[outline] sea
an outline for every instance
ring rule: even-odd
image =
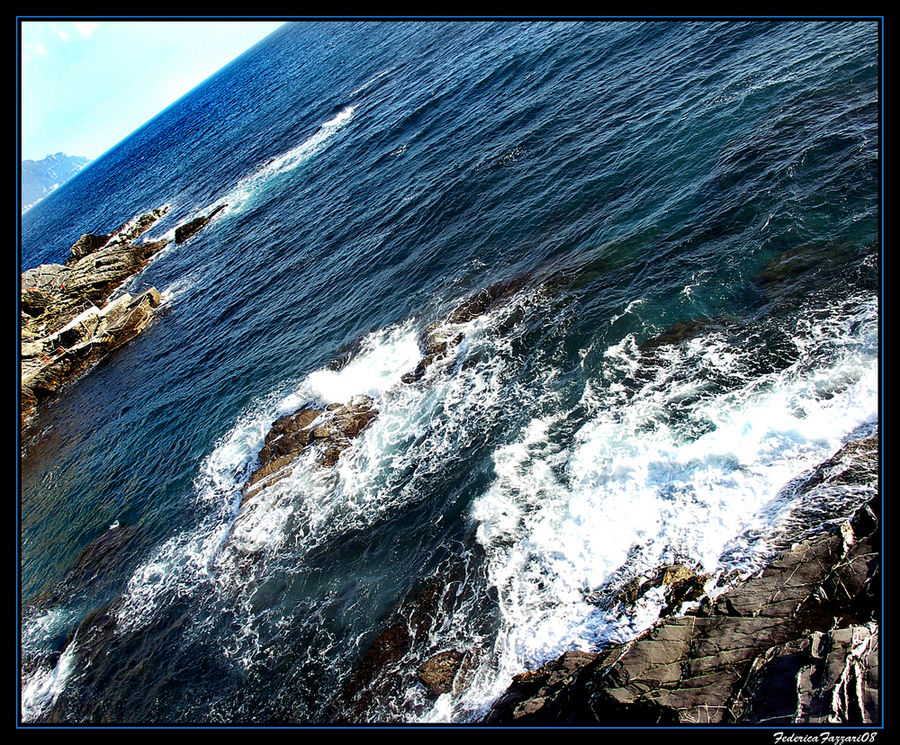
[[[628,604],[620,601],[628,582],[670,564],[684,564],[706,578],[711,595],[764,566],[775,551],[846,517],[878,488],[870,484],[803,490],[803,479],[850,440],[880,435],[881,239],[880,24],[871,20],[325,20],[287,23],[133,133],[20,218],[20,270],[63,261],[81,233],[104,233],[163,204],[170,210],[143,238],[173,238],[176,226],[224,206],[194,238],[169,245],[118,292],[158,288],[164,303],[148,329],[47,402],[19,444],[19,708],[23,723],[279,725],[479,723],[512,679],[570,650],[595,652],[634,638],[658,619],[666,601],[661,587]],[[273,421],[304,406],[344,402],[369,395],[379,414],[328,469],[310,456],[241,510],[241,493]],[[447,321],[454,308],[485,288],[505,288],[484,313],[452,326],[459,343],[418,380],[403,380],[423,360],[426,332]],[[443,651],[463,658],[451,690],[434,693],[418,677],[419,666]],[[399,622],[414,641],[389,649],[379,669],[366,652]]]

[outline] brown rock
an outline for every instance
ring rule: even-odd
[[[318,446],[321,450],[319,463],[327,468],[336,464],[341,454],[362,431],[368,427],[378,414],[372,399],[366,396],[360,396],[347,403],[333,404],[324,409],[306,406],[275,421],[267,434],[259,455],[259,465],[249,478],[243,489],[242,505],[250,500],[263,489],[290,475],[292,463],[309,447]]]
[[[166,241],[136,244],[130,242],[148,229],[168,208],[160,208],[127,223],[111,237],[85,234],[72,246],[72,256],[66,265],[43,265],[22,273],[20,302],[21,374],[21,427],[26,427],[37,412],[40,401],[59,390],[61,386],[145,329],[161,300],[158,292],[153,288],[134,298],[126,294],[110,302],[108,296],[125,281],[144,268],[151,258],[166,245]]]
[[[440,694],[450,692],[453,688],[453,683],[464,656],[461,652],[454,650],[447,650],[434,655],[427,660],[418,668],[417,672],[420,682],[433,693]]]

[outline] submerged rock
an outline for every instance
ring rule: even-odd
[[[464,657],[463,653],[455,649],[440,652],[432,656],[419,666],[417,672],[420,682],[431,692],[437,694],[447,693],[453,690],[453,684]]]
[[[428,330],[423,340],[424,356],[415,369],[404,374],[400,379],[405,383],[409,384],[421,379],[432,364],[449,356],[462,340],[462,334],[457,334],[451,338],[442,337],[438,328]]]
[[[675,323],[660,334],[644,341],[637,347],[642,354],[647,354],[665,346],[677,345],[684,341],[691,339],[710,330],[722,329],[731,320],[721,317],[714,318],[700,317],[702,318],[691,319]]]
[[[361,657],[329,708],[328,721],[335,723],[402,721],[402,713],[391,714],[383,704],[405,695],[410,689],[421,686],[429,699],[441,694],[460,689],[468,671],[467,666],[475,654],[475,650],[444,649],[434,650],[433,639],[436,630],[444,625],[454,597],[452,590],[454,583],[461,581],[461,576],[455,569],[451,574],[439,577],[420,586],[387,613],[379,631]]]
[[[877,497],[835,529],[796,544],[776,556],[766,568],[682,617],[665,619],[634,640],[597,653],[569,652],[538,670],[517,676],[505,694],[495,702],[486,722],[530,725],[571,723],[601,725],[680,723],[815,723],[870,724],[879,722],[878,663],[880,502]],[[844,462],[854,453],[871,454],[871,440],[845,446],[844,450],[825,463]]]
[[[116,523],[81,551],[64,577],[53,589],[40,595],[25,606],[30,611],[69,600],[87,587],[101,584],[123,570],[133,559],[132,552],[141,537],[139,532],[135,527]]]

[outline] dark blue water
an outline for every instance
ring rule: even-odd
[[[185,219],[228,205],[189,242],[168,247],[127,289],[156,286],[167,302],[153,326],[46,405],[21,463],[22,707],[26,721],[327,723],[371,640],[422,587],[438,582],[443,594],[428,627],[352,711],[356,721],[462,721],[476,719],[516,674],[573,648],[593,650],[637,634],[658,616],[660,597],[623,611],[609,602],[625,581],[664,562],[683,561],[719,577],[755,569],[778,544],[845,514],[866,495],[856,490],[794,499],[789,484],[848,440],[878,427],[879,141],[878,26],[871,22],[289,23],[166,110],[23,216],[21,268],[62,261],[81,232],[103,233],[160,204],[172,206],[148,237],[170,236]],[[341,402],[363,392],[375,398],[379,416],[331,470],[306,461],[238,518],[241,491],[272,421],[308,402]],[[420,362],[420,334],[473,292],[511,279],[516,290],[482,316],[451,330],[463,340],[447,361],[413,385],[400,380]],[[416,682],[415,669],[428,656],[450,648],[467,654],[456,691],[434,699]],[[79,553],[113,526],[117,545],[99,570],[80,571]],[[639,347],[677,323],[705,318],[701,331],[675,344]]]

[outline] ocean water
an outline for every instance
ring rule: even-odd
[[[628,609],[611,601],[627,581],[664,563],[684,562],[713,577],[710,591],[761,566],[776,548],[847,514],[872,492],[861,486],[798,495],[797,481],[851,438],[878,433],[880,301],[879,28],[875,22],[484,22],[332,22],[287,24],[141,128],[21,218],[21,269],[62,260],[81,232],[104,232],[163,203],[172,207],[147,238],[172,237],[178,224],[227,204],[192,240],[168,247],[123,289],[159,288],[166,304],[151,327],[47,404],[20,460],[21,710],[25,722],[326,724],[371,642],[425,586],[442,588],[430,626],[356,705],[356,722],[476,722],[515,675],[571,649],[595,650],[633,637],[656,620],[664,600],[652,592]],[[308,403],[342,402],[359,393],[373,397],[380,414],[330,470],[309,458],[240,512],[241,491],[273,420]],[[466,654],[456,690],[433,697],[415,679],[420,662],[450,648]],[[437,322],[462,341],[414,384],[401,381],[422,360],[422,332]],[[454,326],[441,319],[473,293],[504,281],[516,289],[478,318]],[[106,534],[118,545],[87,571],[78,553]],[[699,330],[670,345],[651,343],[675,324],[700,320]]]

